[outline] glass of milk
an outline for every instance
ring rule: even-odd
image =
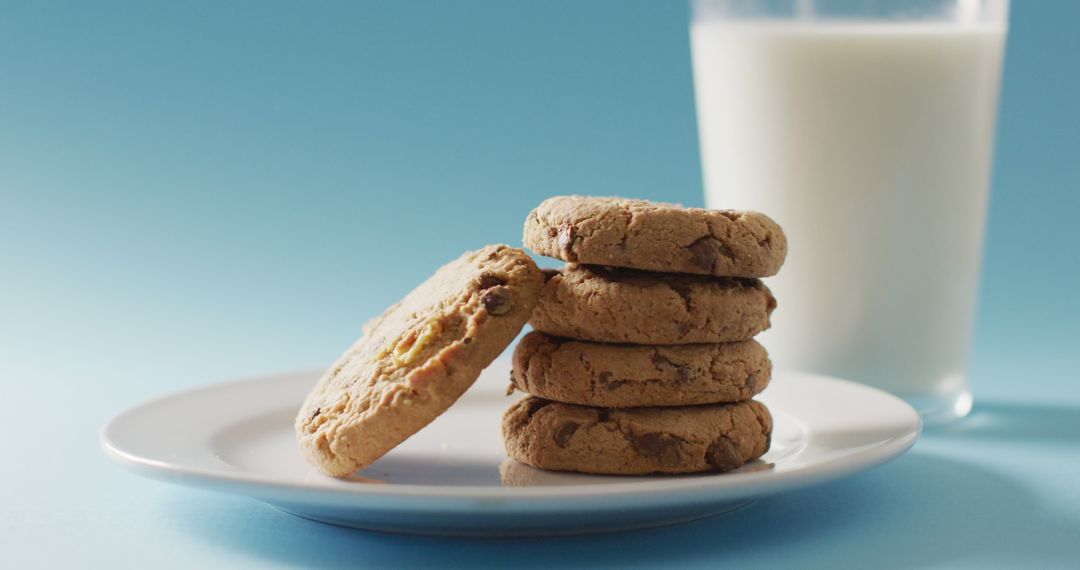
[[[779,302],[772,329],[761,337],[778,367],[825,373],[883,388],[910,401],[930,425],[966,416],[972,403],[967,373],[974,317],[1003,52],[1007,31],[1008,0],[695,0],[691,37],[706,200],[710,208],[752,209],[767,213],[783,226],[789,238],[789,256],[781,274],[768,282]]]

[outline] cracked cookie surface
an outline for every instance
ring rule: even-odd
[[[439,269],[433,276],[364,327],[363,336],[352,345],[320,379],[304,403],[294,422],[300,451],[308,461],[330,476],[345,476],[370,464],[441,414],[475,381],[479,374],[521,331],[536,303],[543,275],[529,256],[521,250],[498,244],[468,253]]]
[[[514,350],[512,382],[515,388],[532,395],[555,401],[589,406],[610,407],[678,406],[746,401],[765,389],[771,378],[771,363],[764,347],[754,340],[728,343],[650,346],[586,342],[556,337],[534,331],[523,338]]]
[[[717,343],[747,340],[770,327],[770,316],[777,303],[767,287],[755,279],[654,273],[635,270],[569,264],[561,270],[545,270],[540,299],[530,321],[535,329],[555,336],[600,342],[647,344],[666,344]]]
[[[690,208],[641,200],[576,196],[559,196],[547,199],[528,215],[524,228],[523,243],[537,253],[571,262],[633,268],[655,271],[741,277],[769,277],[778,272],[787,254],[787,239],[779,225],[762,213]]]
[[[542,469],[602,474],[635,475],[659,473],[673,474],[711,471],[720,472],[729,471],[760,457],[770,448],[773,421],[765,405],[752,400],[737,403],[669,408],[662,407],[622,409],[595,408],[554,402],[530,396],[515,403],[503,416],[503,435],[508,455],[514,460]]]

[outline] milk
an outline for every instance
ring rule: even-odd
[[[706,198],[709,207],[760,210],[780,222],[789,237],[790,254],[779,276],[768,281],[779,302],[772,330],[761,337],[777,366],[826,373],[882,387],[922,405],[970,406],[966,373],[974,316],[1005,26],[992,24],[906,23],[763,23],[699,21],[691,29]]]

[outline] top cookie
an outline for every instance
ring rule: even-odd
[[[740,277],[767,277],[777,274],[787,254],[787,240],[780,226],[762,213],[699,209],[632,199],[573,196],[558,196],[546,200],[530,213],[525,223],[523,240],[525,245],[540,254],[572,262],[642,269],[654,271]]]
[[[307,460],[328,474],[342,477],[366,466],[415,433],[448,408],[522,329],[536,304],[543,275],[525,251],[500,244],[471,252],[448,264],[379,317],[364,326],[364,335],[350,347],[320,380],[306,400],[295,421],[300,450]]]

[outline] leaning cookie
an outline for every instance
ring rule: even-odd
[[[519,333],[536,304],[543,274],[524,251],[500,245],[470,252],[443,267],[403,299],[365,327],[363,336],[343,354],[312,390],[296,418],[295,427],[302,456],[325,473],[342,477],[370,464],[444,412],[476,379],[479,374]]]
[[[662,473],[670,474],[712,471],[721,472],[733,470],[761,456],[769,449],[773,421],[765,406],[753,400],[730,404],[662,408],[604,409],[552,402],[529,396],[514,405],[503,415],[503,436],[508,455],[513,459],[540,469],[619,475]]]
[[[634,268],[656,271],[742,277],[769,277],[778,272],[787,255],[787,240],[780,226],[766,215],[754,212],[689,208],[640,200],[575,196],[560,196],[546,200],[528,215],[524,229],[523,244],[538,253],[572,262]]]
[[[767,287],[755,279],[684,275],[668,275],[634,270],[570,264],[561,270],[547,270],[540,298],[530,322],[535,329],[556,336],[601,342],[649,344],[721,343],[750,339],[770,326],[770,316],[777,303]]]
[[[565,339],[534,331],[520,340],[514,352],[512,380],[515,388],[545,399],[588,406],[611,407],[676,406],[733,402],[749,399],[766,388],[771,377],[771,363],[764,347],[754,340],[728,343],[655,346],[597,343]]]

